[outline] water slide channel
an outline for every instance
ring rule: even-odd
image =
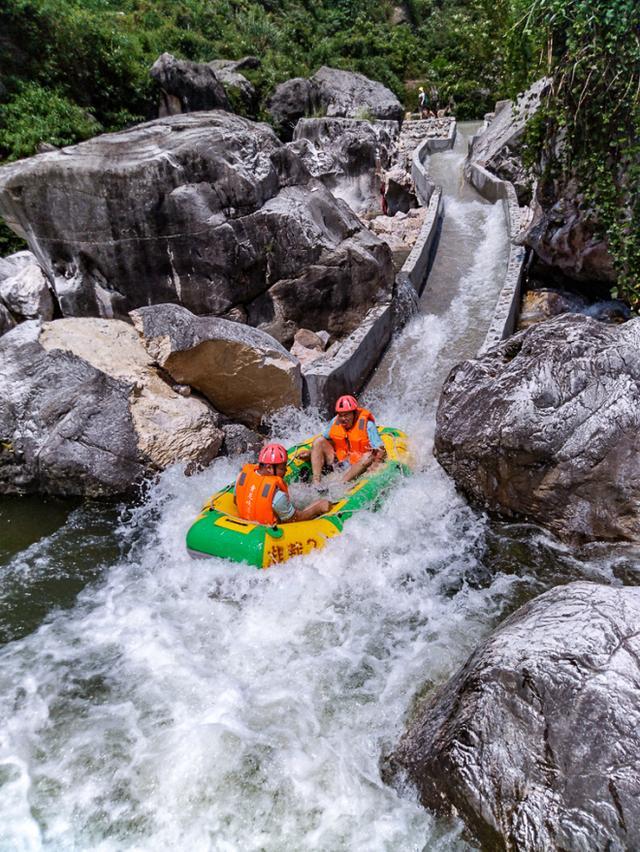
[[[431,176],[444,187],[445,217],[430,280],[414,318],[396,338],[367,388],[366,400],[381,420],[411,433],[419,468],[376,515],[364,513],[321,553],[262,572],[217,561],[192,561],[184,551],[184,532],[207,494],[234,477],[238,462],[219,458],[210,469],[188,480],[178,468],[167,471],[139,504],[111,506],[4,499],[0,505],[0,524],[9,531],[0,546],[0,850],[199,850],[284,852],[288,850],[460,850],[474,847],[457,822],[445,822],[420,808],[411,789],[393,790],[381,781],[380,759],[396,742],[416,698],[447,678],[505,614],[549,586],[579,577],[611,578],[632,569],[621,559],[593,552],[580,561],[534,526],[492,523],[465,503],[432,457],[435,411],[442,379],[457,360],[475,354],[483,338],[499,291],[507,254],[502,206],[487,204],[461,181],[467,137],[477,125],[461,125],[454,151],[432,156]],[[275,418],[272,433],[292,442],[319,429],[321,419],[308,412]]]

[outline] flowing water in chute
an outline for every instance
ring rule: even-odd
[[[381,782],[380,762],[397,740],[416,700],[450,675],[504,614],[557,579],[611,571],[610,563],[584,565],[534,527],[494,525],[464,503],[431,455],[439,386],[452,364],[478,350],[505,271],[506,240],[503,210],[479,199],[460,182],[468,128],[464,127],[454,151],[432,157],[431,173],[445,188],[446,216],[429,286],[416,315],[388,351],[365,396],[379,420],[411,433],[419,471],[396,489],[379,513],[361,513],[324,551],[263,572],[217,560],[192,561],[184,551],[184,532],[209,493],[234,478],[239,463],[222,458],[196,477],[186,478],[178,468],[166,472],[138,505],[116,507],[4,500],[0,509],[13,537],[0,545],[2,648],[0,652],[0,850],[134,849],[253,850],[449,850],[470,848],[459,823],[443,821],[421,809],[411,789],[397,791]],[[312,414],[292,413],[273,420],[273,435],[291,443],[318,430],[321,420]]]

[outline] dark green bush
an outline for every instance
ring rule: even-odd
[[[59,146],[70,144],[78,140],[88,138],[99,132],[101,127],[91,114],[55,91],[48,90],[35,83],[27,83],[20,86],[16,94],[7,102],[0,105],[0,151],[5,158],[12,160],[32,154],[40,143],[44,142]]]

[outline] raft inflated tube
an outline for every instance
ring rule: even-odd
[[[208,501],[187,533],[186,544],[189,554],[195,557],[213,556],[264,568],[324,547],[328,540],[341,533],[345,522],[358,510],[378,506],[391,484],[410,473],[408,448],[406,435],[397,429],[382,426],[379,431],[386,450],[386,459],[375,471],[358,479],[338,503],[334,504],[329,512],[313,520],[278,524],[270,526],[247,521],[241,518],[235,505],[233,484],[215,493]],[[314,438],[288,449],[288,463],[285,480],[289,484],[300,480],[311,473],[310,461],[298,459],[299,450],[311,450]]]

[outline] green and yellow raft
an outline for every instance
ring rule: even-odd
[[[405,434],[395,428],[381,427],[379,431],[387,452],[386,461],[372,473],[359,478],[338,503],[334,504],[328,513],[310,521],[293,522],[271,526],[253,523],[239,517],[233,496],[234,484],[230,485],[217,492],[209,499],[188,532],[186,542],[189,553],[195,557],[215,556],[264,568],[323,547],[329,539],[341,533],[345,522],[356,512],[364,508],[376,508],[383,501],[385,493],[393,483],[410,472],[410,457]],[[288,484],[305,480],[310,474],[310,462],[299,459],[299,450],[310,450],[314,437],[288,450],[288,463],[285,480]]]

